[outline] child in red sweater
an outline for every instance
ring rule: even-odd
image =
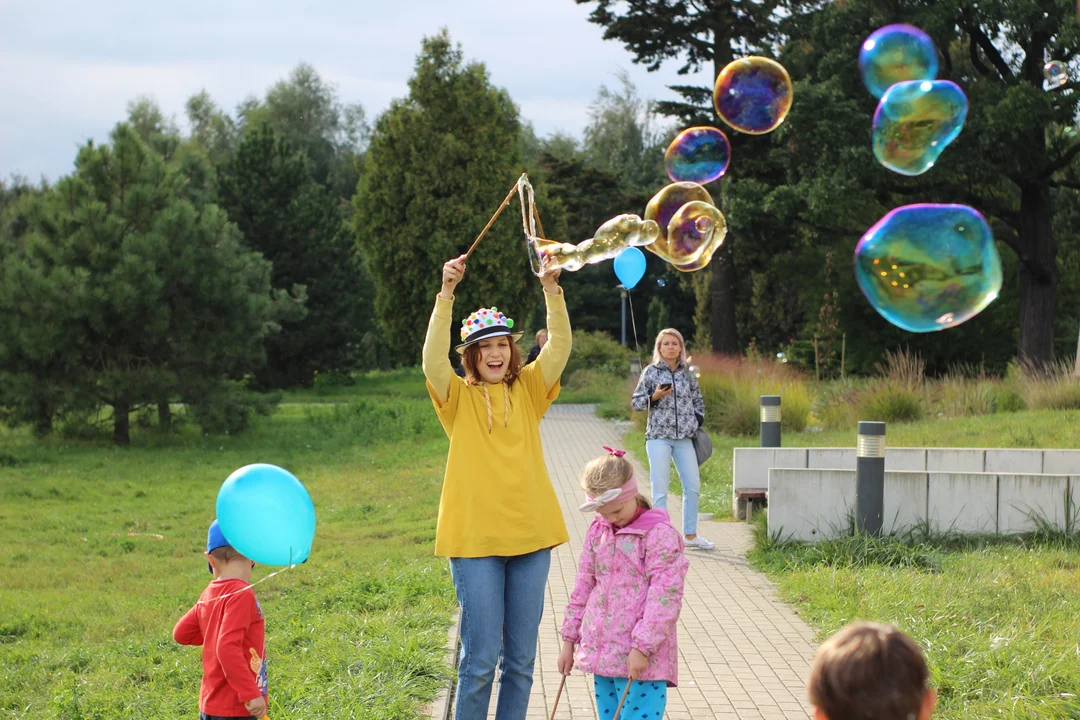
[[[211,720],[245,718],[263,718],[267,711],[267,681],[264,636],[264,617],[253,590],[249,587],[254,563],[230,547],[215,519],[208,530],[207,559],[214,578],[203,592],[198,602],[176,624],[173,633],[174,641],[186,645],[202,645],[203,675],[200,692],[200,720]]]

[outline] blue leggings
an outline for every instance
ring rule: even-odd
[[[658,720],[663,717],[666,706],[667,692],[667,681],[659,681],[635,681],[631,687],[619,716],[620,720]],[[627,683],[627,678],[613,678],[595,675],[594,682],[599,720],[612,720]]]

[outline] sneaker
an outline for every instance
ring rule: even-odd
[[[685,546],[687,549],[710,550],[715,549],[715,544],[699,535],[691,540],[684,540]]]

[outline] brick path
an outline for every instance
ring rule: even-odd
[[[700,522],[698,531],[718,546],[711,552],[688,551],[691,562],[679,626],[680,686],[670,691],[666,716],[672,720],[807,718],[804,683],[814,648],[812,631],[791,609],[779,601],[769,580],[749,567],[743,553],[750,547],[750,533],[744,522]],[[529,711],[529,720],[548,720],[561,677],[555,668],[560,645],[558,630],[574,580],[576,563],[591,516],[576,510],[582,500],[578,476],[585,463],[602,452],[602,445],[618,447],[621,442],[615,426],[596,417],[592,406],[555,405],[549,411],[541,426],[548,469],[560,499],[571,542],[554,550],[544,618],[541,625],[535,678]],[[597,718],[590,678],[575,670],[561,697],[556,718]],[[670,496],[669,509],[677,525],[681,525],[681,498]],[[636,458],[644,494],[648,495],[648,476]],[[493,719],[496,695],[494,691],[491,706]]]

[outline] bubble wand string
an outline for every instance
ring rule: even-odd
[[[516,181],[507,195],[468,250],[464,256],[467,261],[481,240],[486,234],[505,208],[509,205],[514,195],[518,190],[518,181]],[[522,177],[526,177],[523,173]]]

